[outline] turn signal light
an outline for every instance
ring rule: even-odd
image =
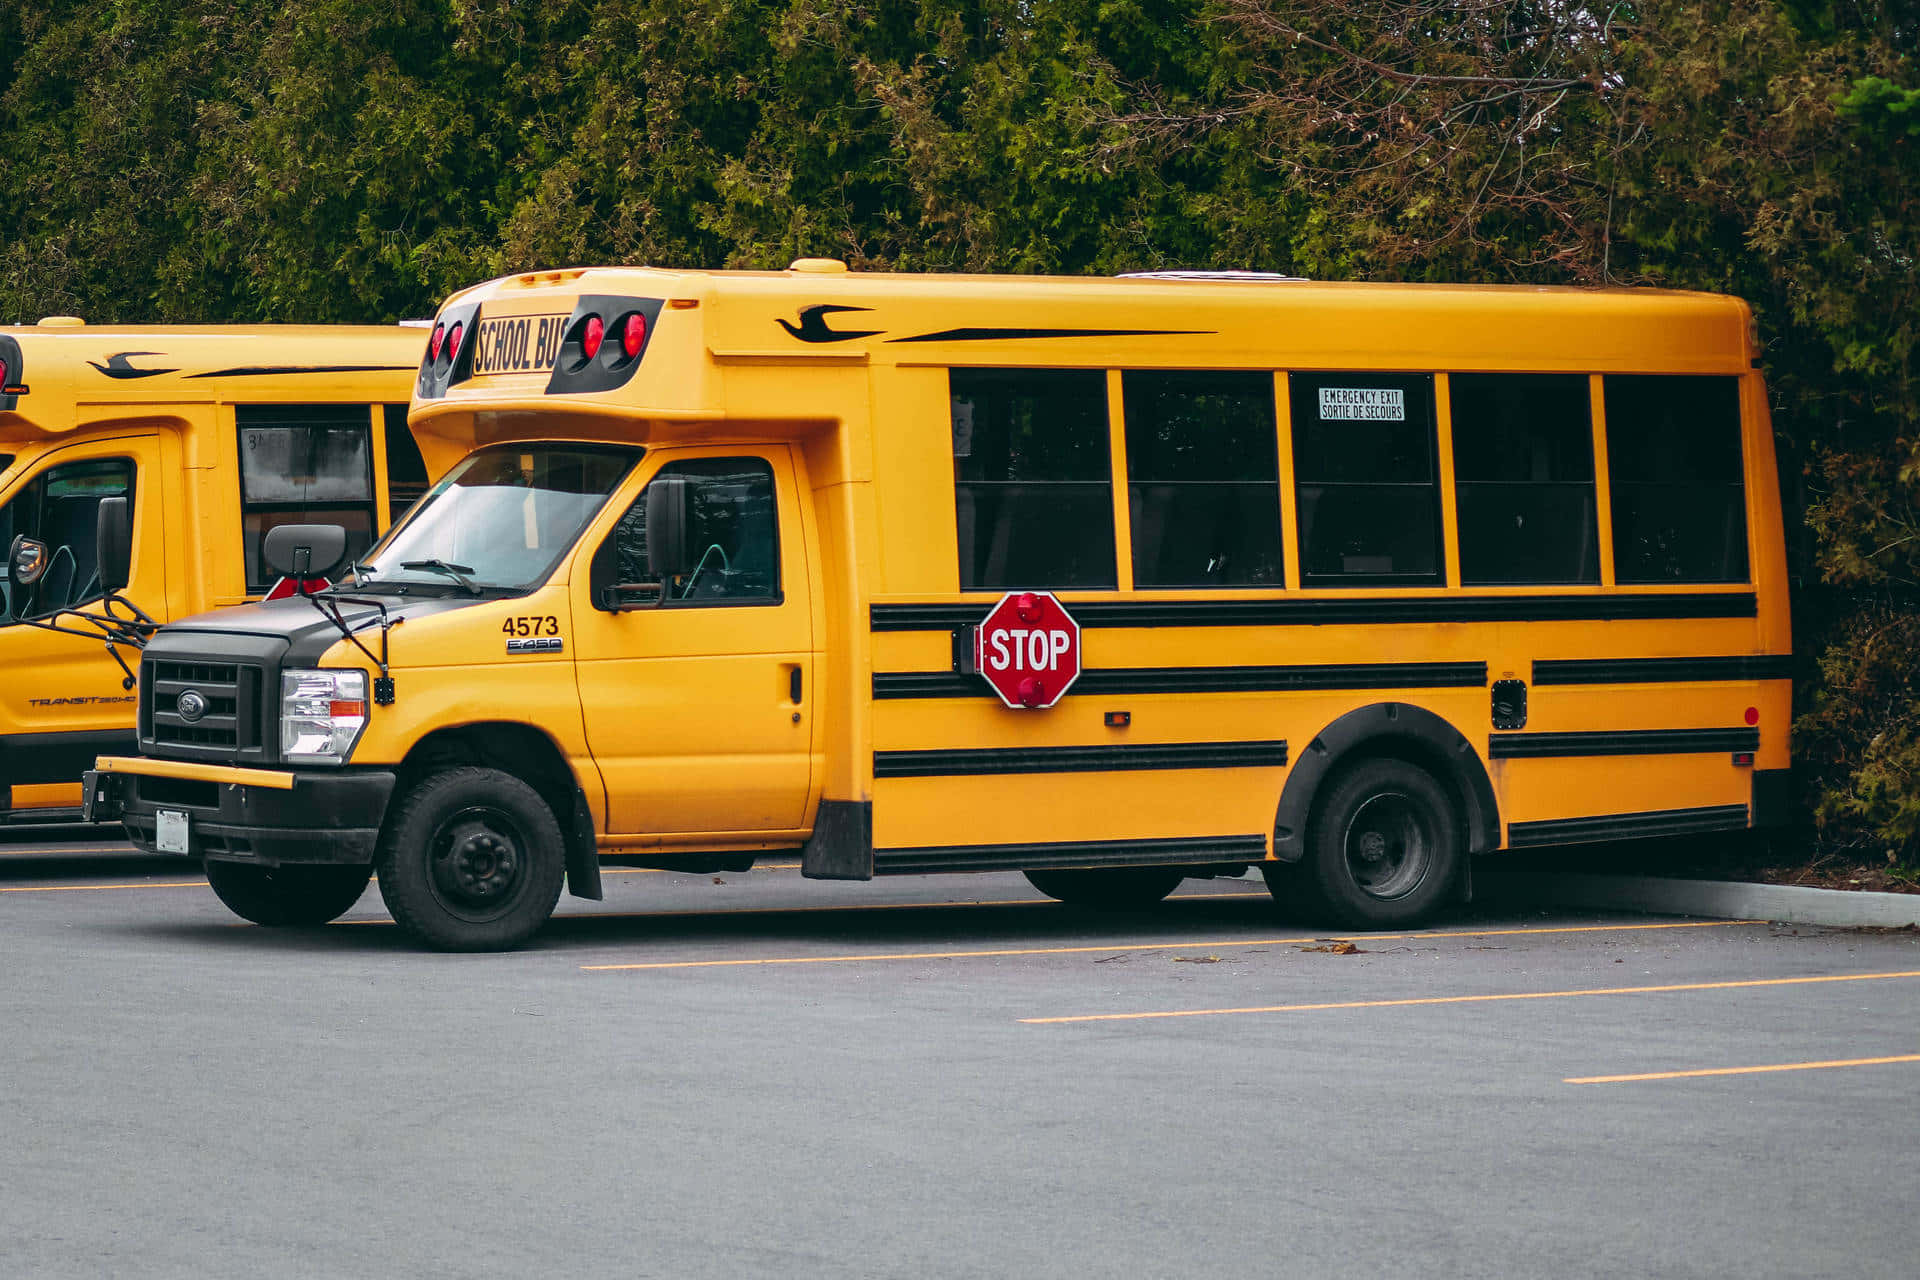
[[[367,705],[364,701],[354,700],[330,700],[330,715],[336,717],[365,716],[367,712]]]

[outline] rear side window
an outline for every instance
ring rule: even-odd
[[[1289,374],[1293,448],[1300,530],[1302,585],[1311,587],[1437,585],[1442,582],[1432,374],[1320,373]]]
[[[1589,380],[1585,375],[1455,374],[1449,378],[1462,582],[1469,585],[1599,583],[1599,571]]]
[[[1744,582],[1749,577],[1737,378],[1722,376],[1660,375],[1610,375],[1603,380],[1616,580],[1622,583],[1693,582]]]
[[[270,586],[260,561],[260,547],[267,531],[282,524],[318,523],[337,524],[346,529],[349,554],[358,559],[375,541],[375,512],[372,463],[371,406],[363,403],[346,405],[300,405],[236,406],[247,593],[260,594]]]
[[[426,465],[417,443],[407,425],[407,404],[389,404],[382,407],[387,462],[390,522],[397,524],[406,511],[425,494],[430,486]]]
[[[1117,583],[1105,372],[1097,370],[953,370],[949,378],[961,589],[1114,587]]]
[[[1279,586],[1283,584],[1273,377],[1264,373],[1127,372],[1122,376],[1134,579],[1136,587]]]

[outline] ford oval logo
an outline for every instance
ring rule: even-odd
[[[198,691],[190,689],[179,694],[176,700],[176,709],[181,718],[188,722],[197,722],[207,713],[209,706],[207,698]]]

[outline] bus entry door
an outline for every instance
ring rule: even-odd
[[[644,489],[595,551],[591,573],[574,573],[575,664],[587,739],[608,791],[608,834],[748,833],[799,828],[809,792],[814,680],[809,589],[793,468],[785,446],[676,453],[652,477],[679,476],[685,483],[686,540],[693,563],[690,571],[664,583],[648,580]]]

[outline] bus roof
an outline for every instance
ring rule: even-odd
[[[0,386],[0,442],[71,433],[85,425],[128,415],[99,409],[127,406],[130,414],[143,414],[163,405],[212,402],[287,403],[357,399],[405,402],[425,344],[425,330],[416,326],[181,325],[177,326],[91,326],[57,316],[34,326],[0,326],[0,362],[6,369]]]

